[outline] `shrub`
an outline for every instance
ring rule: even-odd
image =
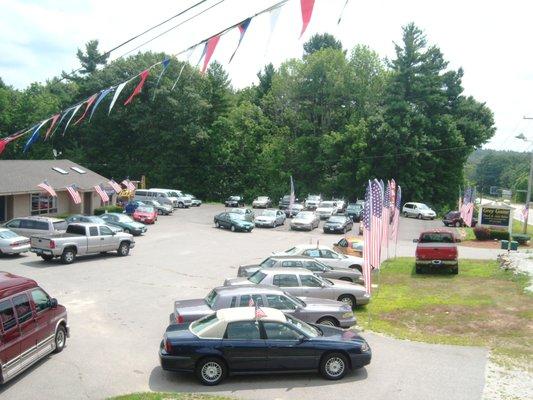
[[[106,206],[95,208],[94,213],[96,215],[100,215],[105,213],[106,212],[112,212],[121,213],[123,212],[123,208],[119,206],[115,205],[110,205]]]
[[[477,227],[475,228],[474,229],[474,234],[477,240],[488,240],[491,238],[490,231],[488,228],[481,227]]]
[[[491,239],[502,240],[509,240],[509,232],[507,231],[492,229],[490,229],[490,237]]]
[[[527,243],[530,239],[530,236],[529,236],[525,234],[516,234],[512,236],[512,239],[522,245]]]

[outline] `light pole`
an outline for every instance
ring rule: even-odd
[[[533,151],[530,151],[530,168],[526,198],[526,206],[528,210],[527,217],[529,216],[529,204],[531,195],[531,191],[533,176]],[[527,233],[528,217],[527,219],[525,215],[524,217],[523,232],[525,234]],[[523,133],[520,134],[515,137],[526,142],[531,143],[531,141],[526,138]],[[524,119],[533,119],[533,118],[530,118],[524,117]]]

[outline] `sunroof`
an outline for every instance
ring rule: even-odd
[[[53,167],[52,169],[57,172],[64,175],[68,174],[68,171],[65,170],[59,167]]]
[[[85,174],[87,172],[81,169],[82,168],[75,167],[71,167],[71,169],[81,174]]]

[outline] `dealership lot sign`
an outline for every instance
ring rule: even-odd
[[[478,221],[480,221],[479,225],[485,227],[489,228],[504,229],[510,229],[512,222],[512,216],[513,208],[503,203],[498,203],[494,202],[496,203],[491,203],[480,206],[479,212]]]

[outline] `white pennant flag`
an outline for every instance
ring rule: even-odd
[[[127,83],[129,83],[131,79],[130,79],[118,85],[116,89],[109,108],[108,115],[109,115],[113,107],[121,92]]]
[[[195,46],[187,51],[187,55],[186,60],[183,64],[179,72],[178,76],[171,89],[172,91],[175,88],[179,80],[186,65],[187,64],[188,64],[194,50],[197,46]]]
[[[278,19],[281,12],[281,7],[277,7],[270,12],[270,32],[268,37],[267,44],[265,50],[265,55],[268,50],[273,32],[277,24]]]
[[[77,112],[81,107],[84,103],[80,103],[79,105],[75,107],[73,112],[72,112],[71,116],[67,122],[63,131],[62,137],[63,136],[64,136],[69,125],[73,118]]]

